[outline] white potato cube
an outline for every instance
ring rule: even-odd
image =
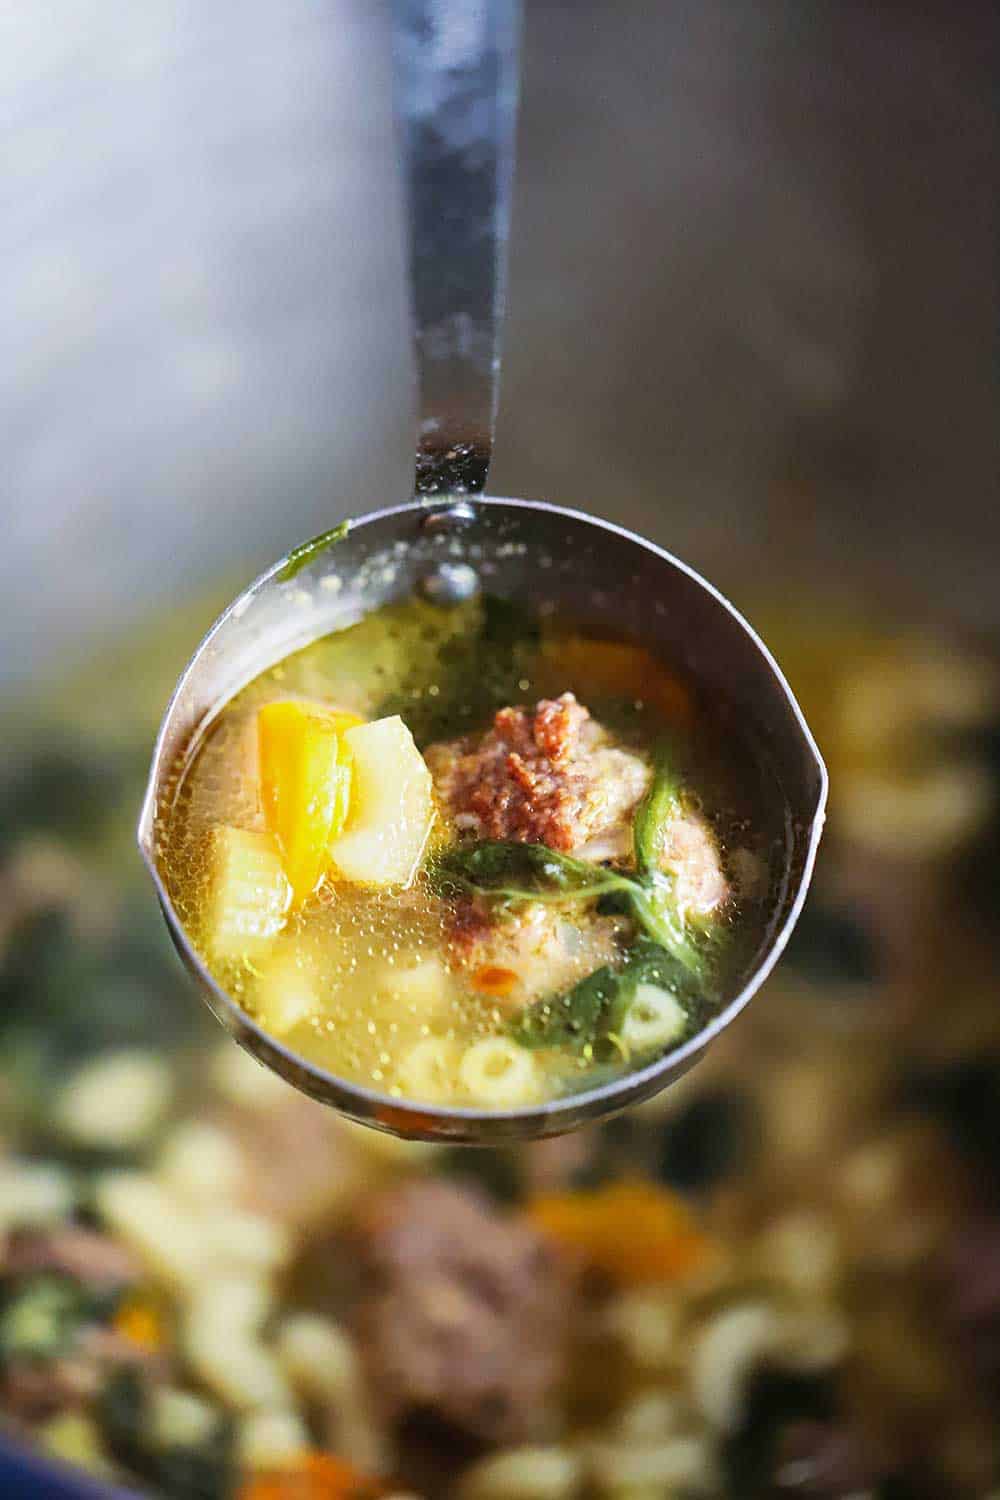
[[[291,889],[284,872],[276,841],[271,835],[222,825],[213,829],[211,847],[211,890],[207,909],[206,938],[215,959],[237,961],[264,951],[283,926],[291,898]]]
[[[434,816],[431,775],[402,718],[394,716],[352,728],[343,735],[351,754],[353,771],[350,813],[345,831],[330,846],[331,859],[342,877],[348,881],[374,885],[408,885],[412,880],[424,849]]]
[[[253,1411],[242,1419],[237,1436],[237,1457],[242,1467],[251,1470],[277,1470],[291,1465],[301,1458],[311,1447],[310,1437],[301,1417],[293,1411]]]

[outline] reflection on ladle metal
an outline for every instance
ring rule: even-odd
[[[240,596],[213,627],[181,677],[160,729],[138,839],[175,943],[217,1017],[249,1051],[304,1091],[361,1121],[410,1137],[481,1143],[558,1133],[648,1097],[685,1072],[756,991],[779,957],[804,901],[824,817],[827,777],[815,744],[781,673],[754,632],[721,595],[684,564],[640,537],[586,515],[539,502],[483,498],[493,440],[516,98],[518,6],[511,0],[470,8],[440,0],[395,0],[394,37],[399,111],[403,127],[410,201],[411,257],[421,409],[414,501],[363,517],[332,545],[298,551],[294,569],[284,558]],[[503,1112],[413,1103],[337,1077],[294,1053],[259,1026],[218,984],[195,949],[164,885],[157,865],[157,819],[166,809],[179,765],[190,759],[212,719],[235,692],[290,652],[414,591],[443,606],[470,599],[488,578],[489,592],[533,610],[571,618],[585,631],[639,641],[688,675],[708,701],[722,704],[765,761],[781,802],[782,846],[773,915],[762,947],[712,1020],[686,1043],[649,1064],[589,1091]]]

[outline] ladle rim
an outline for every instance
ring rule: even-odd
[[[411,514],[447,511],[451,504],[539,512],[596,528],[640,547],[687,576],[729,614],[765,662],[784,695],[818,778],[816,800],[798,873],[798,885],[769,946],[734,998],[689,1040],[651,1062],[591,1089],[509,1110],[484,1110],[397,1098],[334,1074],[294,1052],[251,1018],[214,978],[189,938],[162,879],[155,856],[155,816],[171,722],[182,693],[205,652],[229,620],[247,608],[245,602],[278,577],[288,563],[288,553],[264,571],[220,613],[190,657],[167,704],[156,739],[137,831],[138,846],[154,885],[166,923],[182,961],[199,982],[211,1011],[242,1047],[308,1095],[367,1125],[408,1139],[486,1145],[557,1134],[616,1112],[655,1094],[661,1075],[680,1076],[747,1005],[776,967],[805,904],[824,824],[828,792],[828,772],[806,719],[774,656],[741,612],[697,570],[652,541],[620,525],[582,511],[549,502],[477,495],[415,500],[369,512],[350,524],[351,534],[367,526]],[[202,723],[208,724],[223,705],[218,704]]]

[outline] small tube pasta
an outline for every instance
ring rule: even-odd
[[[236,1449],[239,1462],[245,1469],[266,1471],[278,1470],[301,1459],[311,1446],[309,1434],[302,1419],[296,1412],[288,1410],[264,1410],[247,1412],[240,1423],[237,1436]]]
[[[526,1446],[501,1452],[480,1460],[466,1474],[459,1488],[460,1500],[574,1500],[580,1493],[584,1476],[580,1458],[564,1447]]]
[[[290,1389],[276,1357],[261,1341],[258,1331],[265,1309],[262,1298],[257,1306],[253,1286],[244,1303],[242,1283],[207,1283],[187,1309],[183,1326],[183,1348],[191,1368],[200,1381],[219,1399],[240,1411],[268,1408],[287,1409],[291,1403]]]
[[[157,1176],[169,1191],[176,1192],[187,1201],[213,1203],[217,1206],[236,1197],[249,1171],[243,1152],[232,1135],[214,1125],[197,1121],[187,1121],[174,1129],[166,1141],[159,1159]]]
[[[305,1397],[326,1403],[343,1402],[354,1397],[360,1386],[361,1378],[356,1352],[348,1335],[334,1323],[316,1315],[302,1313],[289,1318],[278,1334],[277,1352],[286,1376]]]
[[[505,1037],[489,1037],[473,1044],[462,1057],[459,1069],[459,1079],[462,1087],[476,1102],[500,1108],[530,1102],[540,1097],[541,1081],[538,1065],[531,1053]]]
[[[639,1053],[667,1046],[678,1041],[683,1034],[687,1021],[686,1013],[677,998],[664,988],[647,983],[640,983],[637,987],[622,1028],[621,1038],[630,1051]]]
[[[58,1131],[73,1144],[101,1149],[122,1150],[141,1146],[151,1137],[162,1120],[169,1105],[173,1083],[167,1063],[146,1050],[125,1049],[103,1056],[87,1064],[71,1076],[55,1103],[54,1120]]]
[[[444,1038],[428,1037],[418,1041],[402,1059],[397,1070],[398,1083],[407,1097],[419,1100],[439,1102],[449,1099],[453,1095],[462,1049],[454,1042]]]
[[[184,1213],[176,1196],[149,1175],[132,1171],[117,1171],[98,1180],[95,1196],[97,1209],[105,1223],[120,1240],[141,1259],[150,1273],[165,1280],[172,1288],[183,1290],[196,1285],[206,1265],[206,1253],[197,1219]]]
[[[703,1435],[671,1437],[659,1443],[595,1442],[587,1447],[588,1470],[600,1496],[616,1497],[624,1491],[667,1493],[717,1494],[719,1477],[710,1443]]]
[[[218,1409],[198,1395],[173,1386],[153,1386],[151,1393],[151,1409],[149,1419],[149,1430],[156,1444],[162,1448],[194,1446],[207,1440],[219,1425],[220,1417]]]

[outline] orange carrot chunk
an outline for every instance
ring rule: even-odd
[[[712,1242],[696,1225],[686,1205],[675,1194],[652,1183],[636,1179],[612,1184],[590,1191],[542,1195],[529,1202],[527,1216],[555,1244],[592,1269],[626,1285],[663,1282],[678,1279],[704,1266],[712,1255]]]

